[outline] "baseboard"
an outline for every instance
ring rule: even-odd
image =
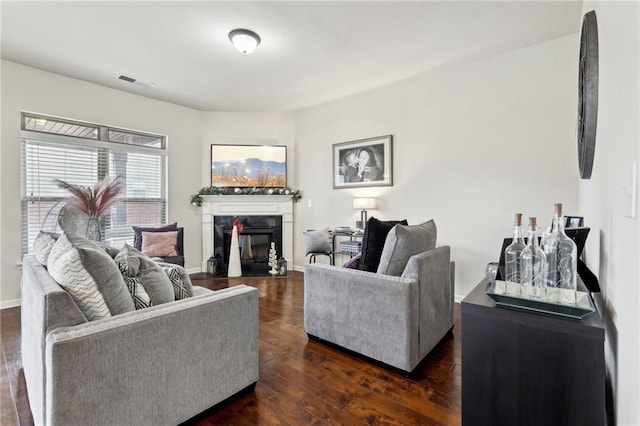
[[[186,270],[188,274],[192,274],[201,273],[202,272],[201,268],[197,267],[193,267],[193,268],[186,269]]]
[[[304,266],[296,265],[294,265],[293,268],[294,271],[303,272],[304,272]]]
[[[21,300],[22,299],[18,298],[16,299],[12,299],[8,300],[0,301],[0,310],[3,309],[9,308],[16,307],[21,305]]]
[[[457,303],[462,303],[460,302],[464,299],[465,295],[454,294],[454,302]]]

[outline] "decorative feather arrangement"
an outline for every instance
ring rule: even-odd
[[[68,190],[72,197],[68,203],[90,217],[97,218],[101,216],[117,201],[118,197],[122,191],[122,187],[120,177],[111,180],[107,175],[102,181],[97,183],[92,187],[70,184],[60,179],[53,179],[59,187]]]

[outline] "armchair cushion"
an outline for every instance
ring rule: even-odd
[[[142,252],[146,255],[151,257],[175,256],[178,254],[176,249],[177,243],[177,237],[178,231],[152,232],[142,231]]]
[[[377,271],[376,273],[396,276],[400,276],[403,272],[411,256],[435,248],[437,233],[437,229],[434,221],[430,220],[419,225],[407,226],[399,224],[393,227],[387,235]]]
[[[360,263],[360,269],[371,272],[377,271],[387,235],[392,228],[397,224],[408,225],[406,219],[399,221],[381,221],[372,216],[367,222],[363,236],[362,249],[362,253]]]
[[[138,227],[140,226],[133,226],[134,234],[134,247],[138,250],[142,250],[142,232],[158,232],[177,231],[178,229],[177,222],[173,222],[175,223],[164,225]]]

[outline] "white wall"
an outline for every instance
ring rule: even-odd
[[[637,2],[602,2],[584,4],[583,12],[596,11],[599,40],[599,99],[597,132],[593,174],[590,180],[579,181],[579,211],[587,223],[599,231],[589,237],[586,252],[587,264],[599,275],[607,334],[607,364],[615,396],[617,425],[640,425],[640,320],[639,261],[640,229],[637,216],[633,219],[625,216],[628,210],[622,188],[630,184],[632,162],[640,164],[640,29],[640,8]]]
[[[567,213],[577,213],[577,166],[575,140],[578,41],[576,34],[542,44],[476,62],[440,68],[398,83],[300,111],[296,116],[297,180],[306,197],[297,205],[296,236],[296,265],[305,263],[300,234],[305,229],[326,226],[354,225],[359,213],[352,208],[353,195],[372,195],[380,198],[381,206],[368,214],[385,219],[407,219],[411,225],[434,218],[438,228],[438,244],[452,246],[452,257],[456,264],[456,295],[465,295],[482,279],[487,262],[497,261],[503,237],[511,236],[514,212],[538,217],[541,224],[550,225],[554,202],[563,202]],[[394,135],[393,186],[355,190],[332,189],[332,144],[386,134]]]
[[[202,139],[201,153],[202,163],[201,187],[210,186],[211,144],[274,144],[287,146],[287,184],[291,187],[295,187],[295,176],[294,115],[290,113],[216,112],[203,112]]]
[[[20,296],[21,229],[20,150],[20,112],[24,110],[167,135],[169,156],[168,197],[168,219],[185,226],[185,254],[187,268],[199,266],[201,246],[199,210],[190,205],[189,193],[195,193],[200,186],[200,159],[193,153],[201,150],[201,112],[194,110],[65,77],[2,60],[1,93],[2,110],[1,115],[2,123],[0,148],[1,156],[1,219],[2,239],[0,243],[0,308],[15,304]]]

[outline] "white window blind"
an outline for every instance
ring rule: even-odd
[[[165,137],[149,134],[27,113],[23,113],[21,137],[22,141],[22,254],[31,251],[33,241],[40,230],[59,232],[58,215],[69,195],[67,191],[58,187],[53,179],[58,178],[75,185],[92,186],[106,176],[113,178],[120,177],[124,189],[118,200],[104,216],[104,241],[119,248],[124,242],[133,243],[133,225],[166,223],[166,162]]]

